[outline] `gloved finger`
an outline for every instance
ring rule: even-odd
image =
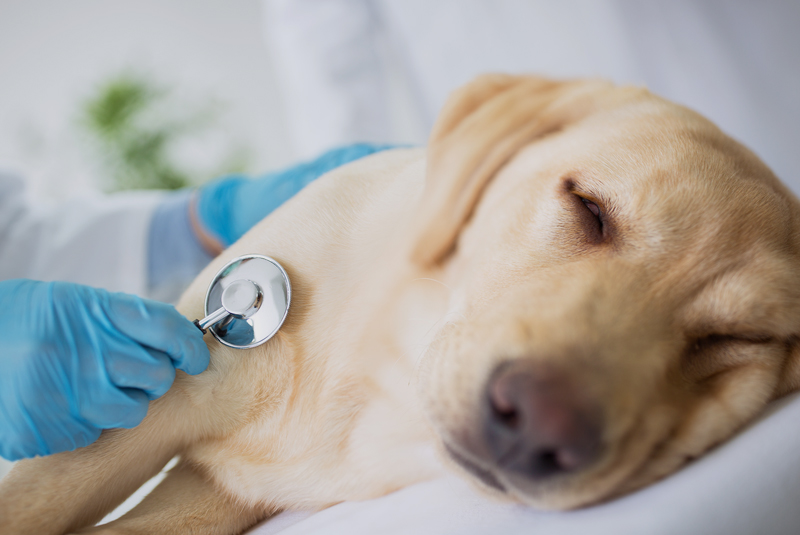
[[[125,351],[113,351],[105,357],[105,366],[110,380],[117,387],[138,389],[144,391],[150,400],[156,399],[166,393],[173,383],[176,373],[173,361],[164,352],[136,345],[127,347]]]
[[[210,363],[210,353],[207,345],[203,340],[201,331],[192,323],[192,327],[196,329],[200,335],[200,348],[193,352],[184,354],[183,358],[174,361],[175,367],[190,375],[196,375],[201,373],[207,369]]]
[[[101,429],[120,428],[131,428],[137,426],[146,416],[149,404],[148,396],[142,390],[126,388],[118,388],[112,385],[97,386],[102,390],[93,396],[99,402],[83,403],[80,407],[80,417],[93,426]]]
[[[100,429],[84,421],[72,418],[62,420],[57,424],[54,422],[48,429],[48,435],[44,438],[47,444],[45,453],[38,453],[41,455],[47,455],[66,451],[70,451],[87,446],[97,440],[101,433]]]
[[[171,305],[126,294],[109,294],[107,313],[110,320],[117,329],[126,336],[145,346],[166,353],[175,364],[175,367],[191,374],[198,374],[207,368],[210,356],[201,331]]]
[[[34,456],[48,454],[47,445],[37,428],[35,419],[31,415],[23,403],[18,402],[13,404],[0,403],[0,456],[7,460],[14,461]]]
[[[87,423],[55,410],[48,422],[38,422],[38,425],[33,425],[33,419],[29,413],[21,418],[14,418],[16,423],[4,420],[0,428],[0,457],[13,461],[36,456],[42,456],[65,451],[71,451],[77,448],[89,445],[99,437],[101,431]]]

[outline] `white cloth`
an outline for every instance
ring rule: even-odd
[[[20,278],[69,281],[117,291],[146,295],[148,283],[147,276],[147,259],[148,233],[152,212],[163,198],[160,194],[144,193],[90,197],[53,205],[34,202],[27,196],[23,179],[9,172],[0,171],[0,280]]]
[[[415,114],[423,126],[413,140],[421,144],[447,95],[456,87],[483,72],[536,73],[557,77],[601,76],[622,83],[644,84],[656,93],[701,112],[752,149],[796,192],[800,190],[800,152],[795,148],[800,137],[800,30],[800,2],[781,0],[637,0],[299,0],[265,0],[266,30],[282,83],[296,150],[305,155],[353,141],[395,142],[409,140],[397,132],[389,109],[394,105],[390,84],[406,88],[412,106],[405,112]]]
[[[452,477],[415,485],[378,499],[364,502],[346,502],[314,514],[299,512],[283,513],[250,531],[250,535],[473,535],[496,534],[568,535],[796,535],[800,530],[800,425],[800,395],[795,394],[778,402],[748,429],[692,464],[664,480],[620,499],[589,508],[568,512],[542,512],[520,506],[492,502],[478,495],[467,483]]]

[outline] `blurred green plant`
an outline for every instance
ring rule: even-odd
[[[241,147],[232,149],[213,169],[203,172],[187,169],[176,160],[174,154],[176,145],[211,129],[218,121],[220,108],[208,106],[191,110],[173,98],[170,91],[144,74],[127,72],[113,76],[100,84],[92,96],[83,103],[80,117],[82,125],[100,158],[101,168],[105,177],[104,190],[111,191],[138,189],[177,189],[200,183],[224,174],[244,172],[249,159],[248,151]]]

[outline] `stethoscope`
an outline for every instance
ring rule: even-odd
[[[291,287],[288,276],[280,264],[273,259],[262,255],[245,255],[232,260],[221,269],[212,280],[206,294],[204,312],[206,316],[202,319],[193,322],[205,334],[208,330],[221,343],[232,348],[247,349],[261,345],[273,337],[281,327],[288,313],[291,300]]]

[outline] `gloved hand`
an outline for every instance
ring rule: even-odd
[[[210,356],[200,331],[170,305],[70,283],[49,283],[26,280],[0,281],[0,456],[10,460],[65,451],[88,445],[97,439],[102,429],[137,426],[146,415],[149,401],[163,395],[173,383],[176,367],[190,374],[198,374],[207,368]]]
[[[388,145],[357,144],[331,150],[315,160],[305,163],[255,179],[250,179],[240,176],[229,176],[211,183],[200,189],[196,207],[196,214],[202,227],[225,247],[236,241],[253,226],[311,182],[323,174],[342,165],[373,153],[392,148]]]

